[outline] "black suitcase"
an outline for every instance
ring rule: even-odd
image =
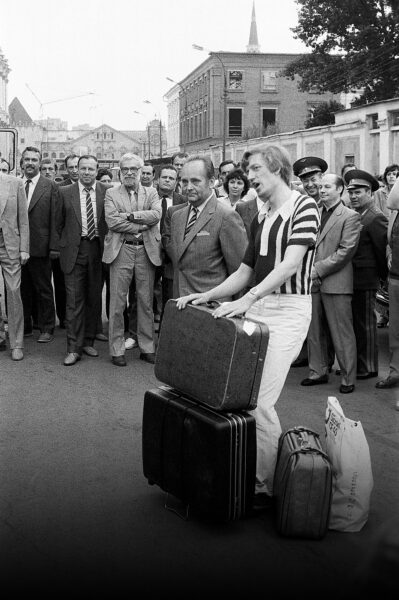
[[[215,319],[212,314],[213,310],[206,306],[187,305],[183,311],[176,308],[176,300],[168,300],[163,317],[156,356],[154,373],[158,380],[176,389],[185,396],[205,404],[217,410],[250,410],[256,407],[258,394],[268,342],[268,329],[266,325],[244,318],[226,318]]]
[[[256,458],[256,434],[254,417],[243,412],[229,413],[220,413],[182,397],[173,390],[163,387],[146,391],[144,400],[142,439],[143,472],[148,481],[182,501],[187,506],[189,511],[222,521],[230,521],[242,518],[251,508],[255,486]]]
[[[276,502],[277,530],[284,536],[314,539],[320,539],[327,533],[332,494],[332,472],[330,460],[321,447],[318,434],[312,430],[304,427],[296,427],[288,430],[280,436],[277,462],[274,480],[274,494]]]

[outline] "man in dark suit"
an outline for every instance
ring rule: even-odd
[[[79,178],[78,167],[78,163],[79,157],[75,154],[70,154],[65,159],[65,167],[67,171],[68,175],[65,180],[58,185],[61,186],[66,186],[71,185],[78,182]]]
[[[345,179],[352,208],[359,213],[361,221],[361,230],[357,250],[353,258],[354,290],[352,304],[353,319],[357,350],[357,379],[366,379],[378,376],[378,352],[375,308],[375,295],[381,281],[386,279],[388,272],[388,267],[386,258],[388,221],[386,217],[375,205],[372,193],[379,189],[379,183],[370,173],[357,169],[346,172]]]
[[[335,174],[325,174],[320,181],[320,196],[323,207],[321,215],[321,225],[316,244],[315,262],[312,271],[312,317],[307,338],[307,345],[310,371],[308,377],[300,382],[302,386],[311,386],[327,383],[329,370],[328,357],[328,332],[330,332],[334,349],[341,371],[340,393],[350,393],[354,391],[356,374],[356,341],[353,327],[352,308],[353,280],[352,259],[356,251],[360,233],[360,217],[356,212],[343,205],[341,196],[345,188],[342,178]]]
[[[193,156],[188,158],[183,168],[181,181],[189,203],[182,206],[173,206],[168,209],[170,220],[170,228],[166,227],[162,236],[164,248],[173,262],[174,272],[173,289],[175,298],[196,292],[205,292],[219,284],[238,268],[244,255],[247,244],[247,237],[241,217],[233,210],[223,205],[216,197],[213,190],[214,182],[214,168],[211,160],[205,156]]]
[[[240,201],[236,204],[235,211],[240,215],[242,219],[249,239],[250,235],[250,227],[253,220],[258,213],[263,202],[256,197],[244,202]]]
[[[53,290],[51,278],[51,259],[58,255],[59,241],[56,229],[56,215],[59,198],[58,186],[54,182],[40,174],[41,151],[34,147],[27,147],[22,154],[21,164],[24,175],[22,179],[27,197],[30,235],[30,259],[22,268],[21,293],[24,310],[24,319],[25,335],[32,334],[32,305],[36,301],[38,327],[40,331],[38,342],[45,343],[53,340],[53,332],[55,324],[55,311]]]
[[[97,159],[89,154],[80,157],[78,163],[79,181],[73,185],[60,187],[61,204],[57,224],[60,240],[60,264],[65,276],[66,303],[67,355],[63,364],[70,367],[80,360],[82,352],[91,357],[99,356],[97,350],[93,347],[101,304],[102,266],[102,255],[105,235],[107,230],[104,214],[104,202],[107,186],[96,180],[98,166]]]

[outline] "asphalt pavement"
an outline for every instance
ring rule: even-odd
[[[8,352],[0,352],[0,585],[9,598],[40,593],[41,597],[97,597],[100,593],[111,598],[129,596],[153,598],[162,595],[192,599],[223,594],[227,598],[249,597],[252,593],[265,598],[341,598],[374,597],[370,563],[381,536],[394,535],[393,549],[399,543],[397,523],[399,500],[399,413],[395,408],[399,390],[375,390],[375,380],[359,381],[353,394],[339,395],[339,377],[332,373],[328,384],[307,388],[298,385],[307,374],[307,368],[292,368],[277,407],[283,429],[303,424],[319,432],[324,443],[324,419],[328,395],[337,396],[347,417],[362,422],[370,448],[374,481],[369,521],[359,533],[330,532],[320,541],[284,538],[276,532],[273,510],[233,523],[217,524],[192,516],[185,520],[165,508],[165,494],[156,486],[150,486],[142,474],[141,427],[144,392],[159,385],[152,366],[139,360],[138,349],[127,351],[127,368],[115,367],[110,361],[107,342],[96,342],[99,358],[84,357],[78,364],[66,368],[62,363],[66,351],[65,330],[56,329],[53,343],[37,344],[37,332],[27,340],[23,362],[13,362]],[[388,374],[388,329],[378,330],[380,346],[380,376]],[[385,562],[374,578],[383,599],[390,597],[383,585],[392,583]],[[393,562],[398,573],[398,546]]]

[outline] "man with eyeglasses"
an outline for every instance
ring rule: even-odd
[[[140,179],[143,162],[139,156],[128,152],[120,158],[120,174],[121,186],[107,190],[105,202],[105,216],[109,231],[105,240],[103,262],[110,264],[110,299],[109,344],[112,363],[117,366],[126,366],[123,311],[125,306],[130,283],[134,275],[137,301],[137,339],[140,350],[140,359],[153,364],[155,360],[153,297],[154,280],[156,267],[162,265],[161,250],[161,238],[158,224],[162,213],[161,203],[156,189],[152,187],[143,187],[140,183]]]
[[[107,229],[104,216],[104,203],[107,186],[96,179],[98,164],[96,157],[89,155],[82,155],[78,161],[79,181],[71,185],[60,187],[61,204],[58,216],[57,229],[60,236],[60,264],[65,276],[66,304],[67,355],[64,360],[64,366],[71,366],[80,360],[83,353],[90,357],[98,357],[98,352],[93,346],[101,309],[102,265],[101,258]]]

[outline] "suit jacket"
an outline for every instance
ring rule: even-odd
[[[241,218],[236,212],[221,204],[213,194],[198,217],[196,222],[184,239],[184,236],[190,205],[182,205],[169,208],[170,216],[167,228],[165,219],[165,230],[162,238],[165,249],[173,263],[174,271],[174,296],[180,296],[196,292],[204,292],[214,287],[222,282],[239,267],[245,252],[247,244],[247,238],[244,226]]]
[[[2,232],[6,249],[8,254],[11,259],[16,259],[20,257],[20,252],[24,252],[29,253],[29,224],[27,202],[23,183],[21,179],[16,177],[15,176],[0,176],[0,228]]]
[[[250,235],[250,227],[253,220],[258,213],[257,199],[254,198],[245,202],[239,201],[235,208],[236,211],[242,218],[247,234],[249,240]]]
[[[106,193],[105,204],[105,217],[109,230],[105,240],[103,259],[103,263],[112,263],[118,255],[124,240],[125,234],[138,234],[140,225],[148,225],[149,229],[142,232],[142,237],[149,260],[156,266],[160,266],[162,262],[161,251],[161,236],[158,224],[160,220],[162,211],[161,204],[157,191],[154,187],[144,187],[139,184],[138,193],[138,210],[133,211],[127,190],[123,184],[117,188],[109,188]],[[128,215],[133,212],[137,216],[141,216],[140,223],[134,223],[127,220]]]
[[[73,269],[75,265],[81,241],[82,233],[82,223],[79,187],[78,183],[68,186],[64,186],[59,189],[61,201],[57,219],[57,228],[60,238],[60,264],[63,272],[69,274]],[[104,202],[107,186],[96,180],[95,192],[96,198],[97,222],[101,251],[103,251],[104,243],[104,239],[107,229],[104,216]]]
[[[354,280],[354,290],[367,290],[378,289],[381,280],[385,280],[388,273],[386,255],[388,218],[377,208],[372,203],[368,210],[361,217],[361,229],[359,242],[357,250],[353,258]]]
[[[70,185],[72,185],[74,183],[68,176],[68,178],[58,184],[60,188],[61,187],[64,187]]]
[[[57,212],[60,206],[59,186],[49,179],[40,175],[32,196],[28,209],[30,236],[30,257],[45,257],[49,255],[50,250],[59,251],[59,239],[56,227],[57,216]]]
[[[320,280],[312,280],[312,292],[320,291],[331,294],[353,294],[353,278],[352,259],[356,251],[360,235],[360,215],[341,203],[333,211],[317,239],[314,267]]]

